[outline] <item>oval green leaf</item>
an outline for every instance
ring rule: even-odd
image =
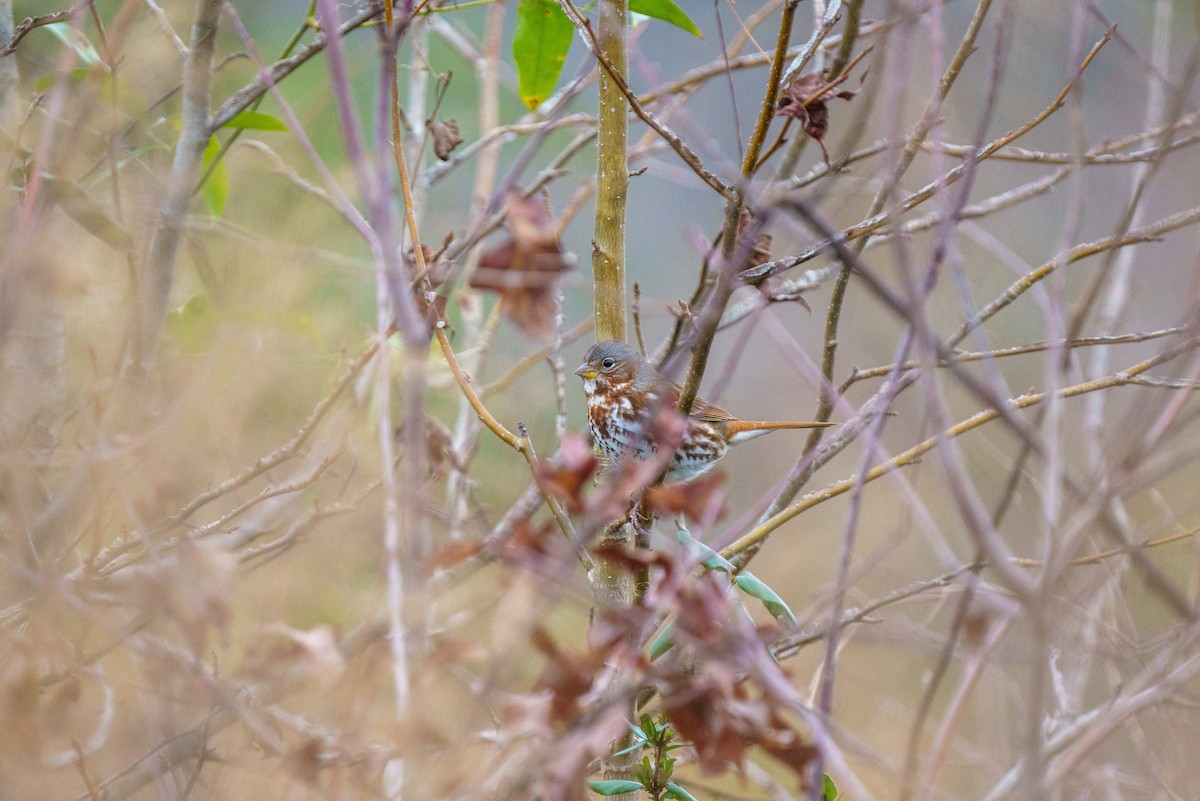
[[[261,112],[247,109],[238,113],[221,127],[269,131],[286,131],[287,127],[284,122],[271,115]]]
[[[206,201],[212,216],[219,217],[223,214],[228,194],[228,177],[224,159],[220,159],[200,189]],[[208,172],[210,166],[220,153],[220,142],[214,135],[209,140],[203,155],[201,171],[202,175]]]
[[[697,799],[673,781],[669,781],[666,786],[667,788],[663,794],[663,798],[676,799],[676,801],[697,801]]]
[[[629,780],[603,780],[601,781],[589,781],[588,784],[591,789],[599,795],[610,796],[639,792],[643,789],[642,785],[638,782]]]
[[[518,75],[518,88],[523,102],[532,110],[547,98],[554,90],[574,34],[574,26],[554,0],[522,0],[518,6],[516,28],[513,40],[513,56]]]
[[[703,38],[701,31],[691,19],[671,0],[630,0],[628,5],[629,11],[640,14],[667,22],[698,37]]]

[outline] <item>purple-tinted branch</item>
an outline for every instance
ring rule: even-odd
[[[326,48],[330,40],[327,34],[322,34],[317,40],[296,51],[293,55],[273,63],[268,69],[266,75],[260,74],[252,81],[225,101],[213,115],[210,124],[210,132],[220,129],[239,113],[248,108],[278,82]],[[375,0],[333,30],[337,31],[337,40],[383,13],[383,4]]]

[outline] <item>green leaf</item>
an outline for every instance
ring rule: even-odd
[[[67,22],[50,23],[44,27],[63,43],[73,49],[81,60],[90,67],[103,62],[98,52],[82,31],[73,27]]]
[[[247,109],[238,113],[221,127],[226,128],[232,128],[271,131],[284,131],[289,130],[284,122],[273,116],[262,112]]]
[[[651,661],[656,659],[671,649],[675,643],[673,634],[674,624],[673,620],[666,625],[661,633],[655,639],[650,646],[649,650],[649,654]]]
[[[58,71],[44,75],[36,80],[34,84],[35,91],[40,92],[46,92],[56,84],[62,76]],[[70,84],[75,85],[83,82],[88,76],[91,71],[90,67],[77,67],[66,74],[66,78]]]
[[[677,801],[697,801],[697,799],[673,781],[668,781],[666,790],[663,794],[663,798],[677,799]]]
[[[637,727],[631,724],[630,726],[634,742],[629,746],[614,753],[612,756],[620,756],[643,748],[647,746],[648,742],[644,733]]]
[[[219,217],[223,214],[228,194],[228,176],[223,158],[217,165],[200,189],[207,203],[212,216]],[[210,138],[203,155],[201,171],[202,175],[208,172],[209,168],[220,152],[220,141],[214,136]]]
[[[207,295],[199,294],[192,297],[180,307],[168,313],[165,323],[166,333],[189,353],[199,353],[207,349],[216,337],[221,315]]]
[[[734,577],[734,583],[745,593],[761,601],[771,614],[776,618],[785,617],[792,623],[797,623],[796,618],[790,609],[780,596],[767,585],[748,571],[744,571]]]
[[[734,565],[709,546],[693,538],[687,532],[680,530],[677,534],[677,540],[691,551],[703,557],[702,564],[710,570],[720,570],[733,574],[736,570]]]
[[[554,0],[522,0],[518,6],[516,28],[513,40],[513,56],[518,75],[518,88],[522,101],[533,110],[552,93],[562,69],[574,34],[574,26]]]
[[[797,622],[795,616],[780,596],[767,585],[748,571],[737,573],[734,565],[707,545],[693,538],[684,531],[679,531],[676,538],[693,552],[705,557],[702,563],[709,570],[719,570],[729,573],[733,578],[734,584],[745,593],[761,601],[771,614],[776,618],[785,617],[792,623]]]
[[[629,11],[640,14],[667,22],[698,37],[703,38],[700,30],[692,20],[671,0],[629,0],[628,7]]]
[[[823,801],[834,801],[840,794],[839,790],[831,778],[828,774],[823,774],[823,784],[822,795]]]
[[[608,796],[639,792],[644,788],[639,782],[627,780],[604,780],[602,781],[589,781],[588,784],[591,789],[599,795]]]

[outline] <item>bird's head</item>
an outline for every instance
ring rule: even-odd
[[[585,354],[584,362],[574,372],[583,379],[585,392],[590,395],[598,391],[606,391],[631,385],[638,380],[641,367],[645,363],[637,351],[625,344],[614,340],[606,340],[595,343]]]

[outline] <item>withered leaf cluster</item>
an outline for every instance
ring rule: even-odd
[[[653,577],[650,588],[639,605],[626,609],[605,609],[594,622],[588,650],[580,653],[556,644],[545,631],[538,631],[534,645],[545,660],[534,694],[548,699],[540,726],[548,731],[563,730],[603,708],[605,683],[611,680],[613,665],[622,664],[627,686],[643,685],[658,687],[661,707],[680,739],[691,744],[700,769],[714,774],[732,767],[744,770],[751,750],[757,749],[778,759],[801,782],[816,750],[794,720],[803,700],[767,646],[768,632],[760,631],[730,596],[727,576],[713,573],[695,574],[688,563],[663,552],[609,547],[596,550],[596,557],[633,572],[648,567]],[[674,646],[659,658],[651,661],[638,646],[664,617],[674,617]]]
[[[830,162],[828,153],[823,140],[829,128],[829,113],[826,100],[832,97],[850,100],[858,93],[854,90],[830,88],[834,85],[828,82],[821,73],[807,73],[796,78],[783,93],[778,104],[777,115],[794,118],[799,120],[805,133],[819,143],[827,166]]]
[[[463,142],[459,128],[455,120],[451,119],[438,122],[427,122],[427,127],[432,137],[434,153],[439,160],[444,161],[448,160],[452,151]]]
[[[505,315],[528,336],[545,339],[553,333],[558,282],[564,272],[573,267],[573,260],[563,251],[548,209],[542,201],[510,192],[506,201],[506,213],[509,235],[499,244],[484,253],[469,282],[471,286],[500,294]]]

